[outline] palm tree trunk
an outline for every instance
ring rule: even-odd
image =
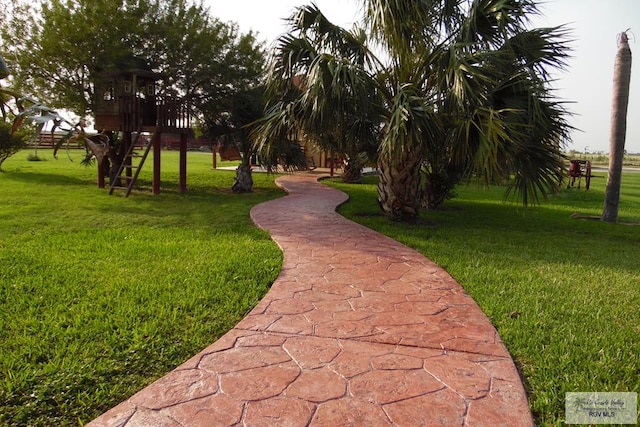
[[[631,67],[631,53],[626,32],[619,34],[618,48],[614,68],[614,79],[612,104],[610,140],[610,153],[608,177],[605,195],[605,203],[601,221],[610,222],[617,222],[618,216],[623,158],[626,133],[627,109],[628,105]]]
[[[349,159],[345,161],[344,168],[342,176],[342,181],[345,183],[358,184],[362,182],[362,173],[363,165],[356,154],[356,156],[349,157]]]
[[[407,222],[415,222],[419,216],[420,202],[420,169],[421,157],[410,151],[399,153],[401,157],[392,158],[388,156],[380,157],[379,162],[380,177],[378,187],[378,202],[384,214],[393,220]]]
[[[232,187],[232,191],[235,193],[247,193],[252,192],[253,188],[252,170],[250,165],[242,163],[244,164],[239,165],[236,172],[236,176],[235,181]]]

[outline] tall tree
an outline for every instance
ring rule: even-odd
[[[606,187],[604,208],[601,220],[607,222],[616,222],[618,218],[622,171],[626,133],[627,111],[629,95],[632,55],[628,43],[628,37],[626,31],[618,34],[618,49],[615,60],[614,69],[610,137],[610,148],[608,178]]]
[[[562,66],[567,51],[562,43],[563,29],[527,29],[527,17],[536,12],[535,2],[525,0],[495,0],[402,2],[390,0],[366,0],[366,23],[391,59],[386,86],[390,92],[390,108],[380,152],[379,202],[385,212],[395,219],[415,220],[418,210],[416,193],[420,191],[420,166],[427,169],[423,190],[428,205],[440,205],[443,195],[463,176],[482,176],[486,182],[493,183],[511,174],[516,174],[510,188],[520,192],[524,204],[558,189],[562,166],[561,146],[569,128],[565,121],[561,104],[553,100],[547,84],[549,68]]]
[[[279,101],[285,101],[281,109],[303,117],[328,131],[334,124],[325,120],[326,115],[310,115],[303,112],[333,111],[334,116],[344,116],[349,111],[332,94],[346,92],[352,96],[353,106],[369,105],[368,111],[374,111],[380,133],[377,158],[380,175],[378,199],[383,212],[393,219],[411,221],[417,218],[422,204],[432,207],[439,206],[456,183],[465,177],[481,176],[491,184],[514,174],[509,188],[521,193],[524,204],[558,190],[563,164],[561,149],[569,130],[562,104],[554,99],[548,85],[549,69],[562,66],[567,53],[562,40],[565,34],[563,28],[527,29],[527,17],[537,12],[534,1],[528,0],[426,0],[411,2],[392,0],[364,0],[364,38],[347,38],[344,31],[317,19],[324,38],[295,41],[294,47],[283,37],[276,53],[276,63],[285,63],[291,71],[284,80],[289,83],[298,72],[307,80],[318,79],[321,61],[327,62],[327,71],[339,70],[337,64],[349,73],[327,73],[319,81],[324,91],[321,96],[311,96],[311,84],[298,93],[281,91]],[[349,58],[348,51],[365,51],[365,60],[360,63]],[[367,39],[377,42],[378,60],[366,46]],[[324,47],[349,45],[347,52]],[[277,67],[273,67],[270,75],[281,76]],[[293,19],[293,33],[301,26]],[[283,118],[273,115],[272,124]]]
[[[220,21],[212,16],[209,9],[188,0],[50,0],[41,4],[19,0],[13,7],[9,17],[2,21],[3,54],[14,63],[15,82],[29,94],[36,94],[53,108],[65,108],[82,117],[95,112],[97,74],[102,70],[114,69],[134,56],[143,58],[154,71],[162,73],[168,77],[158,92],[187,97],[202,115],[217,113],[216,104],[234,92],[258,84],[263,71],[265,61],[263,47],[252,33],[240,34],[237,25]]]
[[[254,143],[252,137],[252,130],[254,123],[262,116],[264,108],[263,87],[258,87],[238,93],[226,101],[225,106],[226,113],[217,115],[210,120],[205,119],[202,130],[207,135],[214,139],[225,148],[231,146],[237,149],[241,157],[241,162],[236,171],[236,178],[231,190],[236,193],[245,193],[253,191],[253,184],[251,160],[255,152]]]
[[[344,182],[360,182],[363,167],[369,158],[375,158],[380,132],[380,102],[373,99],[377,96],[375,88],[376,82],[368,69],[368,61],[375,59],[366,46],[367,35],[360,29],[345,30],[331,23],[315,5],[298,8],[289,19],[291,32],[280,39],[273,57],[267,82],[267,96],[269,100],[265,117],[260,122],[258,141],[264,146],[272,145],[283,139],[296,143],[302,137],[324,150],[344,156],[346,161],[343,177]]]
[[[209,9],[187,0],[49,0],[39,5],[19,0],[1,22],[0,34],[4,42],[3,49],[15,64],[15,84],[28,94],[35,94],[53,108],[69,110],[82,118],[95,115],[98,98],[96,91],[102,74],[106,71],[130,68],[133,60],[166,77],[156,88],[158,95],[180,96],[193,108],[192,117],[204,121],[227,113],[220,106],[239,92],[248,90],[260,83],[264,69],[265,56],[262,44],[257,41],[253,33],[240,34],[236,24],[222,22],[211,16]],[[98,144],[88,144],[96,158],[105,159],[100,165],[114,181],[125,154],[123,138],[112,132],[107,132],[108,137]]]

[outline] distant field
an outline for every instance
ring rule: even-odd
[[[605,154],[599,154],[572,152],[567,153],[567,155],[570,159],[582,159],[591,161],[595,165],[608,165],[609,160],[609,156]],[[623,165],[629,167],[640,167],[640,154],[635,154],[625,154],[623,161]]]

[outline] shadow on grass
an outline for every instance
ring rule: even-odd
[[[23,172],[7,171],[0,174],[5,180],[37,185],[43,184],[50,185],[62,185],[60,186],[72,185],[86,187],[92,185],[97,188],[97,180],[94,178],[92,182],[90,177],[82,178],[75,176],[56,174],[41,172]]]
[[[443,210],[423,212],[420,222],[414,225],[392,222],[383,217],[375,202],[376,192],[372,186],[345,186],[334,181],[331,186],[349,191],[350,201],[340,208],[340,212],[362,224],[378,230],[391,236],[433,258],[442,258],[443,249],[454,246],[458,254],[474,258],[492,257],[519,264],[526,263],[588,265],[637,272],[637,264],[630,259],[635,254],[640,243],[640,227],[632,227],[621,224],[609,224],[598,221],[583,221],[574,219],[570,216],[577,211],[596,216],[600,211],[604,195],[603,190],[595,189],[588,191],[567,190],[540,205],[526,208],[503,200],[501,190],[486,193],[486,198],[473,193],[479,190],[474,186],[460,189],[461,196],[447,202]],[[621,211],[622,221],[632,221],[636,210],[631,208],[627,211]],[[625,194],[626,198],[634,197],[636,188],[632,187]],[[620,256],[610,256],[613,252]]]

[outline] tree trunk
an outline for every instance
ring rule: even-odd
[[[631,53],[626,32],[619,34],[618,50],[615,62],[614,71],[610,139],[610,154],[608,176],[603,214],[601,220],[607,222],[617,222],[618,216],[622,169],[626,131],[627,109],[628,105],[631,67]]]
[[[245,193],[252,192],[253,187],[252,170],[250,165],[240,164],[237,169],[235,181],[232,187],[232,191],[235,193]]]
[[[345,163],[343,172],[342,176],[342,180],[344,183],[357,184],[362,183],[362,170],[363,166],[361,161],[355,156],[348,159]]]
[[[124,155],[126,151],[123,148],[124,144],[121,143],[117,150],[111,146],[108,152],[108,156],[110,165],[109,175],[110,181],[110,185],[118,186],[122,186],[122,182],[121,177],[117,174],[121,166],[124,161]]]
[[[380,179],[378,186],[378,202],[384,214],[393,220],[407,222],[415,222],[419,216],[420,200],[420,169],[421,159],[419,155],[410,151],[398,153],[399,157],[381,156],[379,160]]]

